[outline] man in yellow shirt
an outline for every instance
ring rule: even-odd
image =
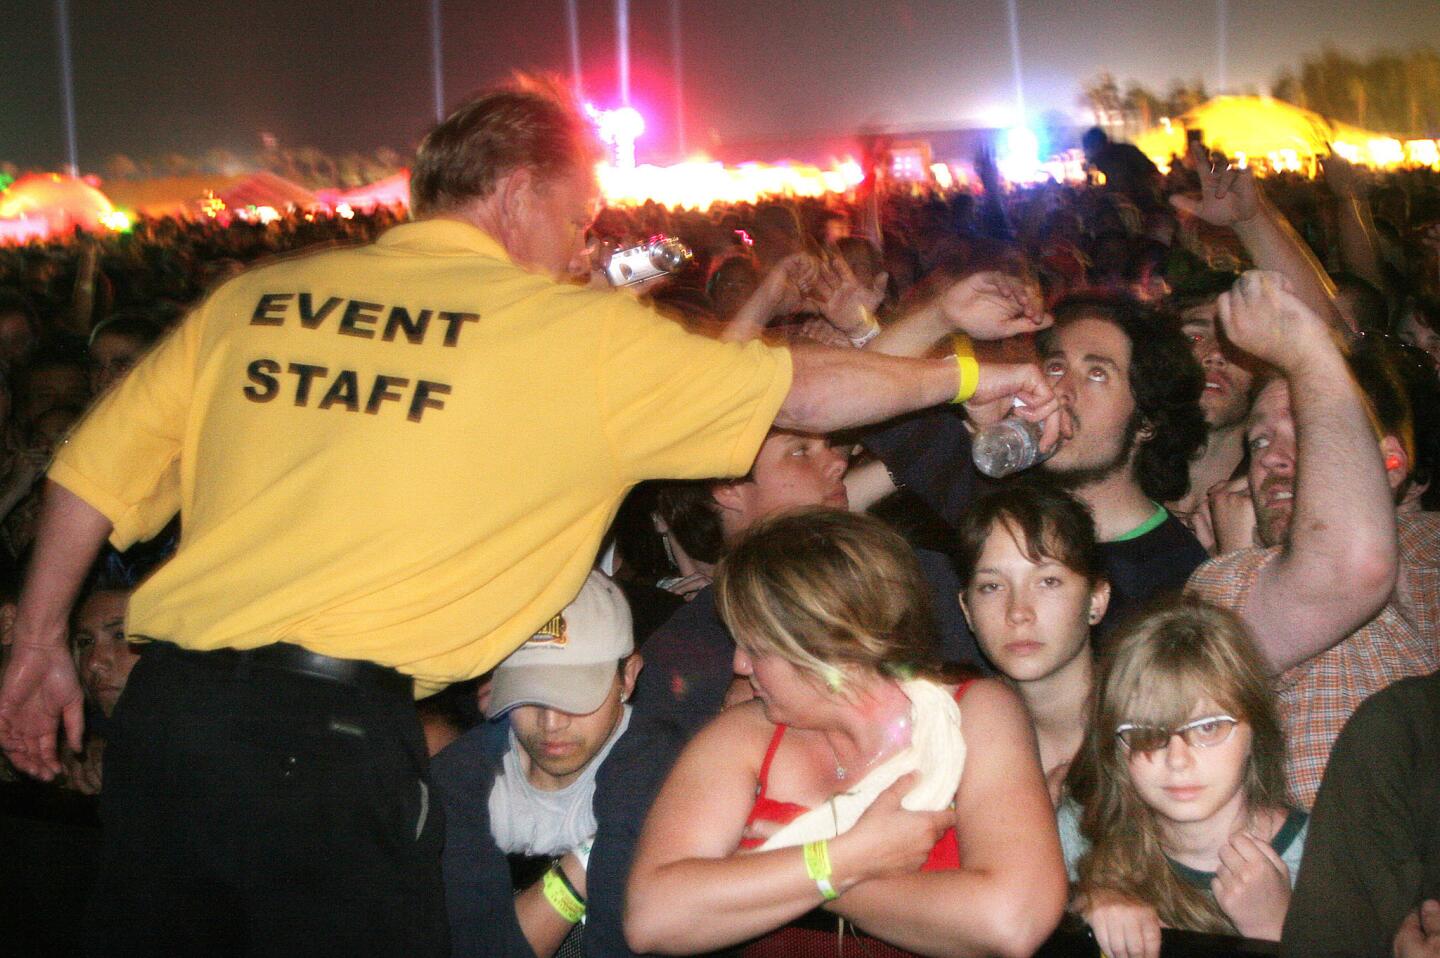
[[[580,114],[543,92],[509,89],[467,103],[425,138],[412,174],[413,222],[394,228],[372,245],[300,256],[252,270],[222,286],[93,409],[55,461],[0,699],[0,742],[19,769],[46,779],[56,774],[56,724],[78,744],[81,695],[65,645],[66,618],[79,584],[105,538],[122,548],[155,533],[178,507],[184,530],[178,553],[133,595],[126,631],[144,650],[117,713],[103,788],[106,846],[91,935],[105,953],[444,954],[439,823],[411,695],[489,670],[576,595],[622,496],[639,480],[744,474],[771,425],[824,432],[955,399],[1022,397],[1036,418],[1057,408],[1043,377],[1031,366],[977,366],[972,359],[904,360],[847,350],[723,343],[689,334],[625,295],[560,283],[597,208],[592,139]]]

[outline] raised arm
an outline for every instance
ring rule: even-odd
[[[1201,179],[1202,195],[1199,200],[1177,194],[1169,200],[1180,212],[1196,216],[1214,225],[1233,229],[1258,269],[1283,275],[1293,287],[1295,297],[1335,328],[1346,329],[1344,320],[1334,305],[1335,288],[1319,261],[1285,218],[1264,195],[1250,169],[1214,169],[1204,146],[1194,144],[1191,154]]]
[[[901,414],[953,401],[959,392],[961,367],[954,356],[931,359],[909,359],[873,354],[867,350],[839,349],[798,343],[792,346],[793,378],[790,390],[775,419],[776,427],[821,433],[883,421]],[[981,403],[1017,396],[1025,403],[1024,415],[1038,421],[1058,412],[1058,403],[1048,382],[1034,364],[978,364],[978,382],[971,401]]]
[[[805,304],[807,292],[814,287],[819,277],[820,262],[810,254],[798,253],[785,258],[766,273],[760,284],[737,312],[725,325],[719,337],[722,341],[744,342],[760,337],[774,317],[797,311]]]
[[[1397,538],[1392,494],[1363,397],[1327,325],[1316,313],[1285,289],[1276,275],[1248,273],[1219,302],[1220,320],[1234,345],[1279,368],[1287,383],[1294,434],[1292,458],[1284,418],[1255,415],[1247,435],[1252,457],[1279,478],[1294,478],[1292,519],[1278,558],[1263,566],[1243,612],[1272,668],[1277,672],[1301,663],[1335,645],[1380,611],[1393,590],[1397,571]],[[1263,392],[1257,407],[1269,398]]]
[[[1019,279],[988,271],[961,279],[881,333],[865,350],[826,349],[802,345],[793,346],[794,380],[790,394],[776,419],[776,426],[822,432],[883,421],[904,413],[952,401],[958,392],[960,367],[950,349],[940,358],[908,358],[926,356],[939,339],[958,331],[977,339],[992,340],[1038,330],[1052,321],[1041,309],[1037,292]],[[1021,415],[1039,421],[1051,416],[1058,408],[1048,381],[1034,364],[985,363],[978,364],[979,382],[969,401],[972,406],[1022,399],[1025,407]],[[1059,434],[1057,416],[1047,432],[1047,443]]]
[[[1067,892],[1066,877],[1055,823],[1030,722],[1018,698],[997,682],[977,681],[960,700],[967,749],[966,764],[954,806],[961,863],[959,870],[909,874],[861,882],[826,908],[840,913],[867,931],[909,951],[932,956],[1030,956],[1050,934],[1061,917]]]
[[[883,329],[867,347],[869,351],[895,356],[919,357],[928,355],[942,339],[958,332],[977,340],[990,341],[1038,331],[1054,322],[1043,310],[1038,289],[1021,279],[996,271],[973,273],[953,283],[942,292],[910,310]]]
[[[1341,257],[1344,267],[1381,290],[1385,284],[1378,247],[1377,235],[1370,206],[1364,194],[1364,186],[1359,172],[1345,159],[1333,153],[1323,161],[1325,180],[1336,200]]]

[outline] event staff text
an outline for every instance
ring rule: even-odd
[[[451,384],[379,373],[362,383],[359,372],[308,363],[283,363],[273,358],[259,358],[248,363],[247,372],[250,383],[242,391],[251,402],[266,403],[288,393],[296,406],[324,409],[336,408],[376,415],[390,402],[405,410],[408,421],[420,422],[427,409],[444,409],[444,397],[452,392]],[[403,307],[330,296],[318,305],[309,293],[296,293],[267,293],[260,296],[249,323],[255,326],[281,326],[292,321],[309,330],[320,330],[328,321],[338,335],[419,345],[438,340],[443,347],[457,347],[466,324],[479,322],[479,314],[425,309],[413,312]]]

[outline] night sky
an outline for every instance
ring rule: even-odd
[[[313,145],[329,152],[412,147],[433,117],[427,0],[70,0],[80,165],[94,170],[113,152],[140,157],[221,147],[248,154],[267,130],[288,147]],[[1004,0],[682,0],[687,132],[692,150],[712,141],[819,132],[845,133],[865,125],[897,128],[1009,123],[1015,103]],[[1033,116],[1053,108],[1076,114],[1080,84],[1103,68],[1161,89],[1172,78],[1203,77],[1214,90],[1216,74],[1216,0],[1018,0],[1026,105]],[[1426,0],[1229,0],[1229,87],[1266,89],[1277,72],[1327,43],[1361,56],[1381,46],[1440,45],[1440,1]],[[57,167],[65,159],[54,0],[0,0],[0,160]],[[447,103],[521,69],[568,70],[564,0],[442,0]],[[632,97],[651,122],[647,141],[667,150],[673,141],[669,0],[631,0]],[[609,0],[580,0],[586,92],[604,106],[616,102],[614,6]]]

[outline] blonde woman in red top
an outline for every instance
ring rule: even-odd
[[[1067,888],[1051,809],[1026,711],[1012,692],[993,680],[948,681],[938,665],[924,579],[906,542],[876,519],[828,510],[803,510],[759,524],[725,559],[715,580],[720,611],[737,642],[736,672],[750,680],[756,699],[723,712],[691,742],[668,777],[642,834],[628,888],[624,928],[635,952],[700,953],[756,939],[821,906],[900,950],[929,955],[1029,955],[1051,933],[1062,911]]]

